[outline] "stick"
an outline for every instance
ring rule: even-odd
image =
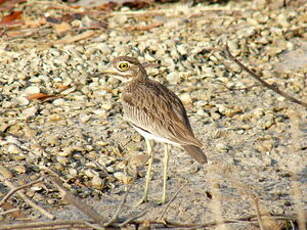
[[[97,223],[107,222],[106,221],[106,220],[91,207],[85,203],[80,199],[65,189],[64,188],[61,182],[58,178],[54,177],[50,177],[51,182],[57,187],[62,195],[63,199],[70,203],[70,204],[74,206],[78,209],[84,214],[89,217]]]
[[[263,227],[263,222],[261,216],[259,206],[259,202],[257,197],[252,197],[253,200],[255,204],[255,207],[257,216],[257,220],[259,224],[260,230],[265,230],[264,225]]]
[[[13,212],[20,211],[20,209],[18,208],[12,208],[14,209],[10,209],[6,211],[0,212],[0,216],[3,216]]]
[[[122,227],[130,223],[140,217],[146,214],[148,212],[146,210],[128,219],[122,223],[117,226]]]
[[[130,185],[127,189],[127,190],[124,197],[121,202],[112,218],[105,224],[104,223],[104,227],[106,227],[110,225],[115,222],[118,218],[119,214],[123,207],[126,202],[127,197],[130,190],[132,186]]]
[[[174,195],[167,204],[163,211],[162,212],[161,216],[157,219],[160,219],[161,220],[165,214],[170,205],[175,199],[179,193],[188,183],[189,182],[185,182],[176,192]]]
[[[13,189],[11,189],[11,191],[6,194],[4,198],[0,201],[0,206],[1,206],[13,195],[18,191],[28,187],[30,187],[38,183],[42,182],[44,178],[40,178],[37,180],[24,185],[17,187]]]
[[[17,191],[17,193],[24,201],[25,202],[34,209],[38,211],[43,215],[50,219],[55,219],[55,216],[50,213],[46,210],[36,204],[31,200],[23,193],[21,191]],[[6,180],[5,179],[1,174],[0,176],[0,180],[2,180],[6,186],[13,190],[16,190],[16,187],[10,182]]]
[[[1,225],[1,230],[25,230],[25,229],[29,230],[29,229],[33,230],[44,229],[44,230],[49,229],[77,229],[75,228],[81,229],[82,227],[82,229],[86,228],[87,224],[83,221],[74,220],[72,221],[60,221],[44,222],[24,223],[19,224],[15,224]]]
[[[14,224],[1,225],[1,230],[22,230],[29,229],[33,230],[42,229],[46,230],[47,229],[70,229],[74,228],[81,229],[87,229],[87,222],[78,220],[71,220],[67,221],[57,221],[37,222]],[[222,224],[232,223],[245,222],[252,223],[250,222],[255,222],[256,215],[249,215],[241,218],[225,220],[221,223],[222,222],[215,221],[202,224],[184,224],[172,222],[165,224],[160,221],[152,220],[147,220],[147,222],[152,225],[154,224],[161,225],[161,224],[169,228],[197,228],[201,229]],[[273,219],[277,220],[296,221],[296,216],[276,215],[268,215]],[[128,224],[133,224],[138,226],[146,222],[144,220],[131,222]],[[261,217],[268,216],[267,214],[262,214]],[[94,224],[93,222],[89,222],[90,224]],[[94,225],[91,229],[95,226]]]
[[[241,62],[232,55],[230,51],[227,43],[226,42],[225,51],[226,49],[226,54],[236,63],[244,70],[251,75],[254,79],[258,81],[265,87],[271,90],[287,99],[292,102],[300,105],[306,108],[307,108],[307,103],[306,103],[291,96],[285,92],[279,89],[276,85],[272,84],[270,84],[265,81],[259,76],[254,72],[241,63]]]
[[[96,224],[88,222],[85,222],[86,225],[96,230],[106,230],[106,228],[104,227],[102,227]]]

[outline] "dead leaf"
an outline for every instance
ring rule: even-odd
[[[6,27],[5,29],[4,27],[0,33],[0,37],[3,37],[1,36],[5,35],[6,31]]]
[[[26,97],[29,100],[34,100],[36,99],[42,101],[53,98],[55,99],[59,97],[61,97],[61,95],[50,95],[43,93],[34,93],[36,94],[32,94]]]
[[[154,0],[126,0],[126,2],[122,3],[122,6],[124,6],[135,9],[139,9],[148,7],[154,3]]]
[[[18,22],[20,23],[21,21],[22,11],[14,11],[10,13],[10,14],[3,17],[0,22],[0,25],[6,26],[18,23]]]
[[[69,35],[60,40],[59,40],[53,43],[56,44],[67,44],[71,43],[85,39],[86,39],[92,36],[97,32],[94,31],[86,31],[82,33],[75,36],[73,36]]]
[[[41,26],[45,24],[47,23],[45,22],[47,22],[45,18],[40,18],[36,20],[25,20],[25,24],[27,27],[36,28]]]
[[[25,217],[20,210],[16,210],[16,211],[9,213],[10,216],[14,218],[20,218]],[[6,210],[14,209],[15,208],[11,203],[7,202],[6,202],[0,207]]]
[[[70,14],[66,14],[62,16],[61,20],[66,22],[70,22],[76,20],[81,20],[84,15],[81,13],[74,13]]]
[[[110,1],[111,2],[108,2],[104,4],[100,5],[96,7],[95,8],[95,9],[105,11],[111,11],[117,9],[115,8],[119,6],[118,3]]]
[[[2,4],[8,0],[0,0],[0,4]]]
[[[130,31],[147,31],[149,30],[160,26],[164,24],[162,22],[158,22],[156,23],[155,23],[143,26],[127,26],[126,29]]]
[[[50,16],[46,17],[46,21],[53,24],[60,24],[64,22],[69,23],[75,20],[81,20],[84,15],[83,13],[72,13],[68,14],[64,14],[63,16],[59,17],[54,17]]]
[[[61,19],[59,18],[54,17],[50,16],[48,16],[47,18],[46,16],[46,21],[53,24],[57,24],[61,23]]]
[[[13,38],[20,37],[18,38],[22,37],[24,37],[31,36],[34,32],[35,34],[35,31],[23,30],[16,30],[12,31],[7,31],[6,33],[7,37]]]
[[[67,89],[73,87],[70,85],[56,85],[56,88],[61,90],[62,91],[66,90]]]
[[[62,34],[70,30],[71,30],[71,28],[70,24],[67,23],[67,22],[63,22],[59,24],[54,24],[53,26],[55,30],[56,33],[58,34]]]
[[[4,0],[0,0],[0,6],[1,4],[0,11],[0,12],[4,12],[5,11],[9,12],[10,11],[15,7],[16,7],[17,4],[28,1],[26,0],[8,0],[10,1]]]

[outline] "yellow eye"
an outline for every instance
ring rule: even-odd
[[[123,63],[119,63],[118,67],[120,71],[127,71],[129,68],[129,64],[126,62],[121,62]]]

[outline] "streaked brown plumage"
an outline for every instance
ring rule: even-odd
[[[137,59],[125,56],[115,58],[112,62],[111,69],[103,72],[111,74],[124,81],[128,81],[123,90],[121,99],[124,113],[124,118],[139,132],[144,136],[146,140],[150,139],[182,147],[192,157],[200,163],[203,164],[207,162],[207,156],[201,151],[202,144],[194,135],[184,107],[181,101],[174,93],[158,82],[149,79],[144,68]],[[164,195],[164,202],[165,200],[165,193]],[[150,146],[147,147],[151,150]]]

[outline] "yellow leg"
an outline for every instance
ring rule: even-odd
[[[169,159],[169,144],[165,144],[165,148],[163,164],[164,164],[163,175],[163,191],[162,198],[161,202],[162,204],[166,202],[166,195],[167,179],[167,175]]]
[[[142,199],[138,202],[136,206],[137,206],[143,203],[148,201],[149,181],[150,183],[151,179],[151,172],[153,160],[153,155],[152,148],[150,140],[146,139],[145,138],[147,148],[147,152],[150,158],[149,159],[148,163],[148,167],[146,175],[145,187],[144,192]]]

